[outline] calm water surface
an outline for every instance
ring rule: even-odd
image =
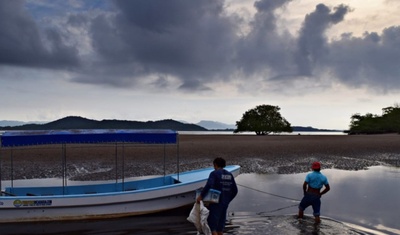
[[[249,132],[233,133],[233,131],[178,131],[179,134],[196,135],[256,135],[255,132]],[[298,132],[294,132],[288,133],[289,132],[276,133],[272,133],[269,135],[348,135],[348,134],[341,131],[302,131]]]
[[[340,221],[350,223],[370,229],[381,231],[388,234],[400,234],[400,168],[392,167],[377,166],[372,167],[368,170],[356,171],[349,171],[329,169],[322,171],[328,178],[332,190],[322,197],[321,215],[327,217]],[[284,196],[290,198],[300,200],[302,197],[302,184],[307,173],[284,175],[275,175],[243,174],[238,176],[237,183],[239,184],[240,194],[229,209],[232,211],[248,211],[266,215],[275,215],[296,214],[298,201],[283,198],[274,195]],[[311,206],[306,211],[311,217],[312,211]]]
[[[250,234],[254,235],[275,234],[400,234],[400,168],[379,166],[361,171],[349,171],[329,169],[321,171],[328,177],[331,187],[331,191],[322,197],[322,204],[321,213],[323,217],[323,223],[317,227],[313,225],[312,212],[311,208],[306,209],[306,218],[300,225],[296,218],[298,201],[302,196],[302,184],[307,173],[284,175],[241,174],[236,179],[239,186],[239,194],[230,205],[229,212],[229,223],[224,234]],[[190,208],[156,215],[125,218],[112,220],[38,223],[20,225],[10,224],[0,224],[0,234],[178,234],[196,234],[195,226],[186,220]],[[352,224],[350,228],[342,223]]]

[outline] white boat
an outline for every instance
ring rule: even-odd
[[[0,198],[0,223],[19,222],[95,219],[111,218],[147,214],[173,209],[193,204],[195,200],[196,190],[204,186],[209,175],[213,168],[207,168],[184,172],[179,172],[179,150],[178,152],[178,172],[173,174],[165,174],[161,176],[137,180],[127,181],[120,179],[110,183],[79,185],[67,185],[65,178],[62,185],[58,186],[35,187],[35,186],[24,187],[6,186],[2,192]],[[165,145],[178,144],[178,135],[176,131],[162,130],[146,130],[142,131],[132,130],[72,130],[68,131],[44,131],[6,132],[1,137],[1,148],[9,148],[36,145],[61,144],[66,149],[68,144],[85,143],[112,143]],[[224,168],[236,176],[240,173],[240,166],[232,165]],[[64,170],[67,163],[63,160]]]

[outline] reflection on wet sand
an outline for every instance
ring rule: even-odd
[[[26,223],[22,224],[6,224],[0,225],[1,234],[13,235],[50,234],[73,234],[77,235],[96,234],[148,234],[155,235],[172,234],[177,235],[198,234],[193,224],[186,220],[186,215],[156,214],[158,215],[131,217],[117,219],[64,222]],[[285,235],[300,234],[359,234],[373,234],[347,226],[340,222],[325,218],[323,223],[319,225],[314,225],[314,218],[306,216],[300,223],[295,216],[291,215],[272,216],[253,213],[238,213],[228,217],[227,225],[223,234],[229,235],[248,234],[256,235],[275,234]],[[183,212],[176,212],[175,213],[180,214]]]
[[[357,235],[364,234],[366,235],[371,234],[378,234],[376,233],[371,233],[360,228],[355,228],[329,218],[324,217],[324,222],[320,224],[315,224],[313,216],[307,216],[300,220],[298,220],[296,215],[268,215],[249,213],[237,213],[234,217],[230,217],[230,223],[227,227],[226,234],[250,234],[254,235],[275,234],[285,235],[302,234],[324,234],[328,235],[345,234],[350,234],[348,235],[357,234]]]

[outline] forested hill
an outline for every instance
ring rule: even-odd
[[[206,131],[206,129],[198,125],[192,124],[183,123],[169,119],[169,120],[150,121],[144,122],[137,121],[115,120],[104,120],[100,121],[74,116],[70,116],[55,121],[44,124],[27,124],[19,126],[14,126],[0,127],[0,130],[54,130],[77,129],[169,129],[179,131]]]

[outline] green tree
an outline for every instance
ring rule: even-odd
[[[352,134],[369,134],[392,133],[400,133],[400,107],[397,103],[392,107],[387,107],[382,109],[382,116],[376,115],[369,113],[365,115],[361,115],[358,113],[351,116],[350,128],[349,133]]]
[[[247,111],[242,116],[241,120],[236,122],[236,127],[237,127],[234,131],[234,133],[250,131],[248,132],[254,132],[258,135],[268,135],[269,133],[292,132],[292,128],[290,123],[284,118],[283,118],[279,112],[280,108],[278,106],[266,105],[259,105],[254,108]]]
[[[382,119],[384,123],[385,124],[383,124],[386,131],[387,132],[396,132],[400,134],[400,105],[398,104],[396,104],[392,107],[383,108],[382,111],[383,112]]]

